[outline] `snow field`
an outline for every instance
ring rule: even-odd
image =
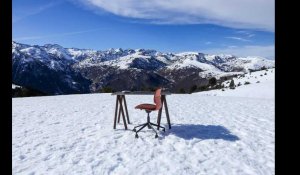
[[[130,118],[133,124],[129,124],[129,130],[125,131],[121,121],[113,131],[113,120],[115,104],[115,96],[108,94],[89,94],[85,95],[72,95],[41,97],[13,98],[12,123],[13,121],[12,138],[13,174],[124,174],[250,174],[274,174],[274,99],[212,96],[203,96],[196,94],[174,95],[166,96],[172,125],[172,130],[166,129],[166,133],[160,132],[158,140],[154,138],[154,133],[147,129],[139,133],[139,139],[135,139],[134,134],[131,130],[136,125],[146,122],[146,115],[144,111],[134,109],[134,106],[141,103],[152,102],[153,97],[145,95],[141,96],[126,96]],[[157,111],[150,114],[153,123],[156,119]],[[162,114],[162,124],[166,126],[165,112]]]

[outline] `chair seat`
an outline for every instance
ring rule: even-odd
[[[140,104],[136,106],[135,109],[152,110],[155,110],[156,109],[156,105],[152,104]]]

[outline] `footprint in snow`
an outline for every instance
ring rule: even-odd
[[[23,155],[20,155],[19,158],[21,160],[25,159],[27,157]]]

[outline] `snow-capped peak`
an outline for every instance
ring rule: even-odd
[[[88,49],[64,48],[57,44],[47,44],[43,46],[33,46],[20,44],[16,42],[12,42],[13,50],[16,54],[20,52],[29,56],[41,59],[53,59],[53,57],[59,58],[59,60],[66,61],[79,62],[78,66],[95,66],[108,65],[121,68],[121,69],[134,68],[146,69],[153,68],[181,69],[191,67],[198,68],[204,71],[216,72],[221,71],[229,72],[234,71],[240,72],[241,71],[246,72],[250,69],[258,70],[263,67],[269,68],[274,67],[274,61],[265,59],[261,57],[241,57],[241,58],[226,54],[211,55],[198,52],[183,52],[175,54],[171,53],[164,53],[149,49],[128,49],[124,50],[121,48],[114,49],[114,48],[104,51],[99,51]]]

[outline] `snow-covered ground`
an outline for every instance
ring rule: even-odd
[[[12,85],[12,89],[18,88],[22,87],[14,84],[13,84]]]
[[[161,132],[158,139],[154,139],[154,133],[147,129],[139,134],[139,138],[135,139],[135,134],[130,130],[136,125],[146,122],[146,115],[144,111],[133,109],[136,104],[153,101],[153,97],[145,95],[141,96],[126,96],[130,118],[133,124],[129,124],[129,130],[125,131],[121,123],[117,125],[117,129],[113,131],[113,120],[115,100],[115,96],[108,94],[71,95],[39,97],[13,98],[12,125],[12,138],[13,174],[94,174],[98,175],[107,174],[125,175],[134,174],[177,174],[181,175],[206,174],[210,175],[259,174],[263,175],[274,174],[274,97],[270,96],[274,91],[274,79],[270,79],[264,82],[261,78],[261,83],[252,83],[246,86],[242,85],[234,90],[227,89],[221,93],[215,93],[216,96],[198,93],[192,94],[174,94],[167,97],[172,129],[167,129],[166,133]],[[157,112],[149,114],[155,122]],[[163,112],[162,124],[166,126],[166,118]],[[266,89],[272,90],[273,92],[269,94]]]
[[[242,85],[235,87],[237,88],[233,90],[228,88],[229,85],[231,80],[226,81],[222,84],[224,84],[226,88],[225,87],[223,92],[222,89],[217,90],[205,91],[196,93],[194,93],[198,95],[217,96],[239,97],[257,98],[268,99],[274,99],[275,95],[275,68],[274,68],[272,69],[271,69],[260,71],[245,74],[245,77],[235,78],[233,78],[235,85],[236,85],[240,83]],[[251,84],[245,84],[245,82],[249,82]]]

